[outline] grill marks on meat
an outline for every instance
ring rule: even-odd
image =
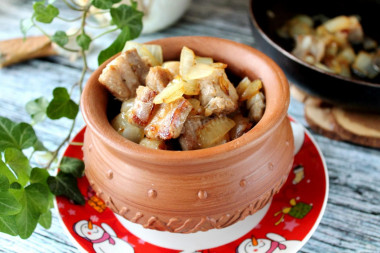
[[[157,67],[151,67],[149,72],[146,78],[146,86],[150,88],[155,91],[160,92],[167,86],[169,82],[173,80],[173,74],[170,72],[171,71],[160,66],[155,66]]]
[[[125,52],[120,55],[113,60],[103,69],[102,73],[99,77],[99,82],[105,86],[116,98],[122,101],[126,100],[136,95],[136,90],[139,85],[145,85],[145,81],[149,68],[137,53],[138,52],[134,49]]]
[[[199,80],[200,88],[200,93],[199,98],[203,107],[205,108],[205,115],[208,116],[212,114],[218,115],[230,113],[234,111],[238,108],[238,95],[234,87],[228,79],[223,69],[215,69],[213,73],[209,76],[205,78]]]
[[[192,108],[191,103],[184,98],[180,98],[168,104],[165,103],[161,104],[157,110],[144,130],[145,134],[148,138],[155,139],[161,138],[159,139],[167,140],[173,138],[177,138],[181,133],[184,124]]]
[[[143,86],[139,86],[135,93],[137,93],[136,98],[132,107],[131,112],[129,118],[130,123],[144,127],[148,122],[152,113],[154,106],[153,100],[157,93],[151,89],[147,87]]]

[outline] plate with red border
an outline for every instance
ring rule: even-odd
[[[298,148],[291,171],[285,184],[273,198],[268,210],[259,223],[250,231],[236,240],[214,248],[199,250],[195,252],[210,253],[257,253],[296,252],[306,243],[316,229],[322,217],[327,203],[328,187],[328,177],[326,165],[321,152],[310,134],[300,124],[292,122],[294,135],[300,142],[295,144]],[[56,197],[56,206],[63,226],[68,235],[79,250],[85,252],[118,252],[133,253],[145,252],[153,253],[157,252],[172,253],[182,251],[159,247],[139,238],[126,229],[111,210],[107,208],[103,200],[97,197],[85,177],[77,179],[80,192],[85,196],[86,202],[84,206],[75,205],[63,197]],[[63,156],[83,159],[82,146],[74,145],[69,145]],[[73,142],[83,142],[85,127],[74,137]]]

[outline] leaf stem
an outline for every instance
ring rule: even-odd
[[[83,11],[82,16],[81,28],[81,32],[84,34],[85,33],[84,29],[85,31],[86,20],[87,14],[89,11],[89,9],[91,5],[89,4],[87,5],[86,5]]]
[[[30,155],[28,159],[30,161],[32,158],[36,151],[34,150],[33,150]]]
[[[76,118],[75,118],[72,123],[68,134],[66,137],[60,144],[52,154],[52,157],[48,163],[45,168],[48,169],[49,169],[54,161],[57,157],[60,150],[71,138],[71,135],[75,126],[76,120]]]
[[[70,0],[70,1],[74,6],[83,7],[75,1],[74,0]]]
[[[94,12],[93,11],[92,15],[96,15],[109,13],[109,11],[104,11],[98,10],[100,11]]]
[[[74,22],[81,19],[81,16],[78,17],[73,19],[69,19],[58,16],[57,17],[57,18],[66,22]]]
[[[83,84],[84,79],[87,69],[88,69],[87,58],[85,51],[82,48],[81,52],[82,54],[83,64],[84,64],[81,75],[79,82],[78,81],[79,85],[80,95],[82,94]]]
[[[106,34],[114,32],[118,30],[118,27],[115,27],[115,28],[108,30],[92,38],[92,40],[95,40],[105,35]]]
[[[60,150],[66,143],[70,141],[72,133],[74,129],[77,117],[75,117],[72,123],[68,134],[66,137],[57,148],[53,153],[53,155],[46,167],[46,168],[50,168],[53,162],[58,155],[58,154]],[[80,94],[79,95],[78,104],[80,104],[82,91],[83,87],[84,78],[88,68],[87,58],[86,55],[86,51],[82,48],[80,51],[83,61],[83,66],[80,78],[78,82]],[[86,23],[86,19],[88,11],[89,11],[90,5],[88,5],[83,9],[82,20],[80,30],[83,35],[85,32],[84,28]]]
[[[97,29],[103,29],[111,26],[110,24],[98,25],[92,25],[88,23],[85,25],[90,28]]]
[[[51,36],[47,33],[33,20],[32,21],[33,23],[36,28],[42,32],[40,33],[42,33],[52,41]],[[80,51],[78,50],[77,50],[65,47],[66,46],[62,46],[58,44],[55,44],[65,50],[72,52],[78,53]]]
[[[67,0],[63,0],[64,3],[71,9],[77,11],[83,11],[83,8],[79,8],[70,4]]]

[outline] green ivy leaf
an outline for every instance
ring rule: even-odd
[[[26,39],[27,32],[34,26],[32,19],[33,18],[25,18],[27,19],[22,19],[20,22],[20,29],[23,35],[24,39]]]
[[[20,149],[20,150],[25,149],[31,147],[36,143],[37,139],[36,135],[31,125],[22,122],[22,123],[17,124],[7,118],[0,116],[0,152],[5,150],[5,149],[10,147]]]
[[[53,94],[53,99],[49,104],[46,111],[47,112],[47,116],[51,119],[58,119],[64,117],[66,117],[70,119],[75,119],[79,109],[78,105],[72,100],[71,100],[68,92],[66,88],[62,87],[58,87],[54,89]]]
[[[20,204],[20,201],[22,198],[24,194],[24,188],[20,186],[18,189],[14,188],[11,187],[9,190],[9,191],[18,201]],[[11,185],[12,187],[12,184]]]
[[[42,23],[51,23],[55,17],[57,17],[59,14],[59,10],[55,7],[49,3],[46,7],[44,1],[42,2],[36,2],[33,4],[34,14],[36,20]]]
[[[21,205],[20,204],[12,194],[8,192],[0,192],[0,215],[13,215],[19,213],[21,209]]]
[[[140,35],[143,26],[142,22],[143,12],[136,10],[137,3],[132,0],[132,6],[121,5],[116,8],[111,8],[110,13],[112,18],[111,23],[115,25],[121,29],[120,33],[114,42],[107,48],[101,51],[98,57],[98,63],[99,65],[114,55],[119,52],[124,48],[125,44],[128,40],[132,40],[136,38]]]
[[[62,158],[60,165],[60,170],[65,173],[70,174],[77,178],[79,178],[83,176],[84,166],[84,162],[81,160],[76,158],[68,157],[66,157],[66,156]]]
[[[31,116],[32,120],[32,124],[37,124],[35,123],[42,122],[46,117],[46,109],[49,103],[47,99],[43,97],[41,97],[30,101],[26,104],[25,108],[28,114]]]
[[[119,52],[121,52],[124,47],[126,42],[131,39],[131,38],[128,27],[124,27],[121,32],[113,43],[107,48],[101,51],[98,56],[98,64],[100,65],[105,61],[111,57]]]
[[[33,183],[38,183],[47,184],[47,178],[50,176],[47,170],[45,169],[37,168],[33,168],[31,172],[30,178],[30,182]]]
[[[76,37],[76,41],[79,46],[84,50],[88,50],[89,48],[89,46],[92,40],[87,34],[83,33],[81,34]]]
[[[7,192],[10,186],[9,181],[7,177],[1,174],[0,175],[0,192]]]
[[[77,180],[73,175],[64,173],[60,171],[56,177],[49,176],[48,180],[47,181],[49,188],[52,193],[57,196],[65,196],[71,200],[72,200],[77,204],[83,205],[85,204],[85,200],[82,194],[81,194],[77,185]]]
[[[122,0],[93,0],[91,4],[97,8],[102,9],[109,9],[111,8],[113,4],[118,3]]]
[[[19,150],[14,148],[7,148],[4,153],[4,155],[5,161],[8,165],[15,173],[17,177],[18,181],[21,185],[25,185],[29,180],[31,169],[28,158]]]
[[[10,183],[17,181],[16,177],[14,175],[9,167],[0,159],[0,174],[6,177]]]
[[[19,201],[22,206],[21,211],[15,215],[16,225],[20,238],[25,239],[29,237],[33,232],[36,227],[38,222],[41,215],[42,214],[48,211],[49,203],[49,192],[48,187],[42,184],[36,183],[28,185],[23,192],[19,197]]]
[[[130,1],[131,3],[131,7],[135,9],[137,9],[138,5],[137,1],[132,0]]]
[[[62,47],[66,45],[69,41],[69,39],[67,35],[64,31],[57,31],[51,38],[51,40],[60,46],[62,46]]]
[[[48,210],[48,211],[42,214],[41,215],[38,222],[40,225],[46,229],[49,229],[51,227],[52,219],[52,214],[50,210]]]
[[[33,146],[34,150],[37,151],[48,151],[48,150],[43,144],[43,143],[38,140],[37,140],[35,144]]]
[[[46,212],[50,209],[48,209],[49,205],[49,201],[50,193],[48,188],[46,184],[36,183],[32,183],[25,188],[25,193],[31,206],[37,211],[41,214]]]
[[[24,190],[23,189],[18,191],[19,199],[18,197],[19,202],[22,206],[22,207],[21,211],[17,214],[15,216],[15,226],[17,230],[20,237],[20,238],[24,239],[28,238],[32,234],[35,229],[37,225],[40,214],[38,211],[36,211],[30,203],[26,194]]]
[[[17,190],[22,188],[22,187],[18,182],[14,182],[10,184],[10,189],[14,189]]]
[[[121,29],[125,27],[129,27],[129,32],[131,39],[137,38],[140,34],[142,30],[143,24],[142,22],[143,12],[142,12],[131,6],[130,6],[123,4],[115,8],[111,8],[110,11],[111,16],[114,24]]]
[[[1,232],[14,236],[18,234],[18,233],[15,220],[15,216],[0,216],[0,232]]]

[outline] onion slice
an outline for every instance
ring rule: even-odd
[[[221,117],[217,117],[212,119],[199,129],[197,130],[197,134],[200,146],[202,148],[212,147],[213,146],[224,138],[227,133],[236,125],[235,121],[225,116]]]
[[[163,61],[163,58],[162,49],[160,45],[146,45],[132,41],[128,41],[125,45],[122,51],[123,52],[124,52],[131,49],[136,49],[139,55],[142,59],[146,59],[152,66],[158,66],[162,65]]]

